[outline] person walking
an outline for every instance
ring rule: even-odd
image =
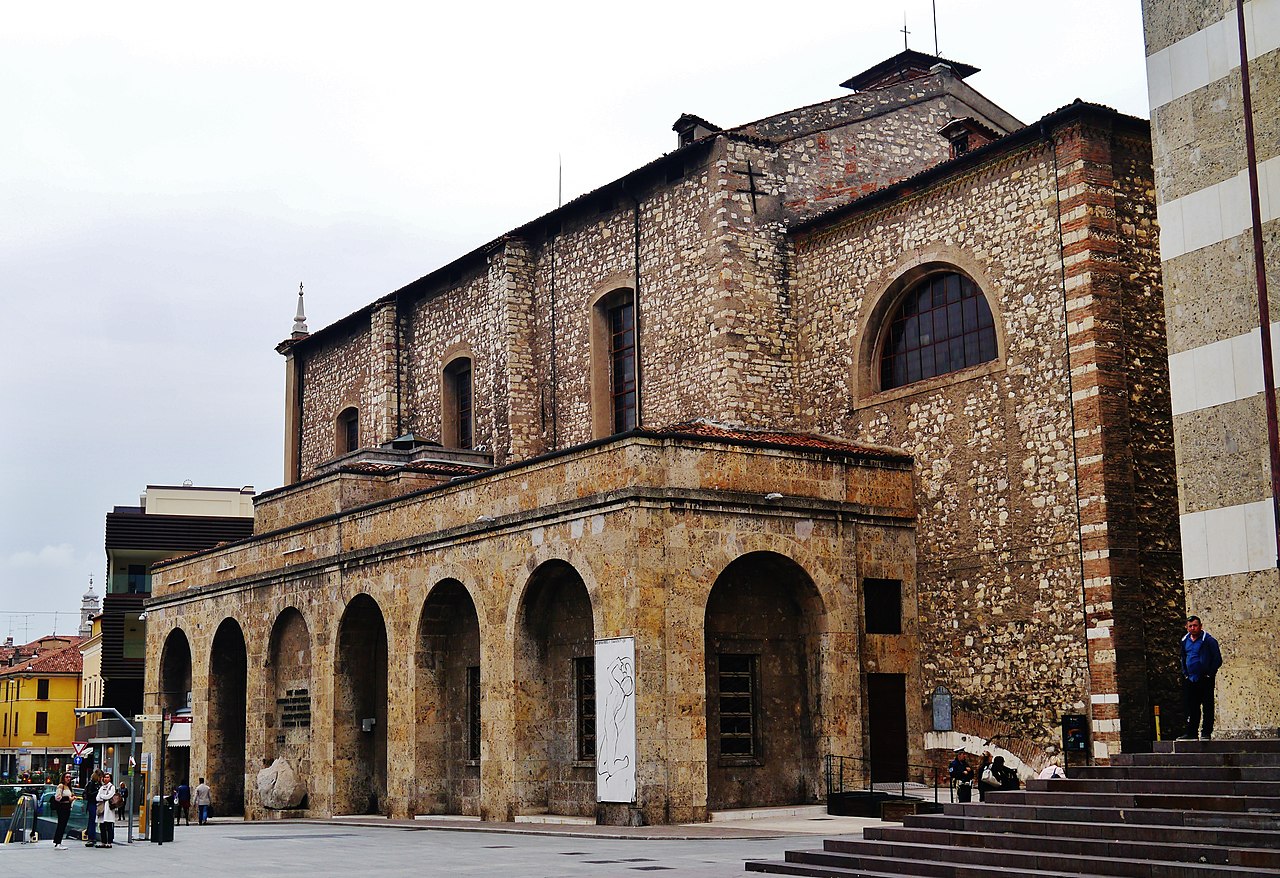
[[[87,825],[86,823],[85,847],[94,847],[97,842],[96,821],[96,797],[101,785],[103,773],[100,769],[95,769],[84,789],[84,801],[86,805]]]
[[[1215,638],[1203,629],[1199,616],[1192,615],[1187,618],[1186,631],[1181,643],[1181,661],[1185,724],[1184,732],[1180,740],[1210,739],[1213,733],[1214,719],[1214,687],[1216,674],[1223,662],[1220,647]]]
[[[209,816],[209,812],[211,804],[211,788],[206,784],[205,778],[200,777],[199,782],[194,791],[194,802],[197,808],[198,814],[198,824],[203,825],[207,824]]]
[[[70,773],[66,773],[54,792],[52,804],[56,817],[56,826],[53,839],[55,850],[68,850],[63,841],[75,796],[72,787],[72,777]]]
[[[184,778],[177,788],[175,794],[175,802],[178,816],[175,819],[175,826],[185,820],[186,825],[190,826],[189,814],[191,803],[191,788],[188,780]]]
[[[116,810],[122,802],[112,781],[112,775],[108,772],[104,772],[101,786],[96,796],[99,811],[98,822],[103,842],[95,846],[108,849],[112,847],[114,838],[114,826],[116,819]]]

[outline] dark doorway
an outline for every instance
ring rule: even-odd
[[[867,706],[869,718],[869,742],[872,783],[897,782],[906,780],[908,755],[905,691],[905,674],[892,674],[872,673],[867,675]]]

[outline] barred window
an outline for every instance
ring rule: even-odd
[[[479,666],[468,666],[467,671],[467,704],[468,726],[468,759],[473,760],[479,760],[481,755],[481,734],[480,711],[481,703],[480,670]]]
[[[717,656],[719,693],[720,753],[722,757],[750,758],[757,756],[756,723],[758,678],[758,655],[720,654]]]
[[[926,277],[906,293],[889,322],[881,359],[881,389],[891,389],[993,360],[997,357],[995,326],[990,307],[983,293],[970,278],[955,272],[945,272]]]
[[[633,301],[629,297],[608,309],[610,340],[609,348],[610,362],[610,393],[612,402],[613,428],[614,433],[626,432],[636,427],[636,385],[635,314]]]
[[[596,713],[595,664],[593,656],[574,658],[576,693],[577,734],[577,759],[582,760],[593,760],[596,756]]]

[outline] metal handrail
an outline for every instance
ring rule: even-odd
[[[878,784],[882,789],[887,785],[898,784],[900,797],[908,799],[906,787],[909,782],[916,783],[926,787],[932,786],[934,804],[939,804],[939,771],[936,766],[908,763],[900,764],[907,770],[899,777],[876,779],[876,766],[869,758],[826,754],[824,758],[824,771],[828,802],[832,795],[853,790],[874,792]],[[919,777],[920,781],[909,781],[910,776]],[[931,777],[932,783],[926,782]],[[856,780],[857,786],[852,786]]]

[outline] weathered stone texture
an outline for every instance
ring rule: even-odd
[[[309,546],[308,557],[290,568],[258,561],[256,544],[228,547],[169,564],[161,570],[148,638],[156,674],[182,675],[182,658],[165,645],[190,640],[195,657],[208,653],[207,631],[228,617],[244,627],[251,707],[245,759],[295,759],[309,782],[308,814],[346,813],[369,806],[390,814],[457,812],[502,819],[529,812],[594,813],[594,772],[564,748],[574,741],[566,667],[599,637],[636,636],[639,764],[637,814],[648,823],[706,818],[708,798],[704,616],[719,578],[735,560],[750,571],[756,557],[786,559],[791,593],[815,603],[802,621],[818,662],[805,664],[804,676],[813,693],[809,719],[813,752],[862,752],[859,674],[847,662],[859,653],[860,608],[857,584],[863,576],[901,576],[908,613],[902,644],[877,647],[883,669],[915,676],[913,506],[905,458],[877,453],[867,458],[640,437],[615,442],[428,492],[289,529],[280,539]],[[483,678],[481,759],[462,758],[457,707],[432,675],[456,673],[479,654]],[[278,700],[305,687],[309,694],[310,726],[285,730]],[[857,493],[901,503],[865,506],[848,501],[848,486],[863,481],[884,486]],[[210,738],[202,723],[210,690],[198,685],[192,694],[199,743]],[[475,628],[457,624],[462,591],[474,602]],[[182,588],[200,576],[211,582],[221,569],[224,582],[211,588]],[[196,657],[188,674],[208,680],[208,666]],[[766,489],[786,492],[783,504],[765,503]],[[209,745],[197,743],[192,765],[203,765]],[[725,793],[719,805],[732,807],[746,793]],[[476,523],[477,509],[488,509],[498,520]],[[376,721],[370,733],[357,730],[365,713]],[[922,715],[913,707],[909,725],[919,731]],[[816,778],[809,774],[807,798],[817,794]]]

